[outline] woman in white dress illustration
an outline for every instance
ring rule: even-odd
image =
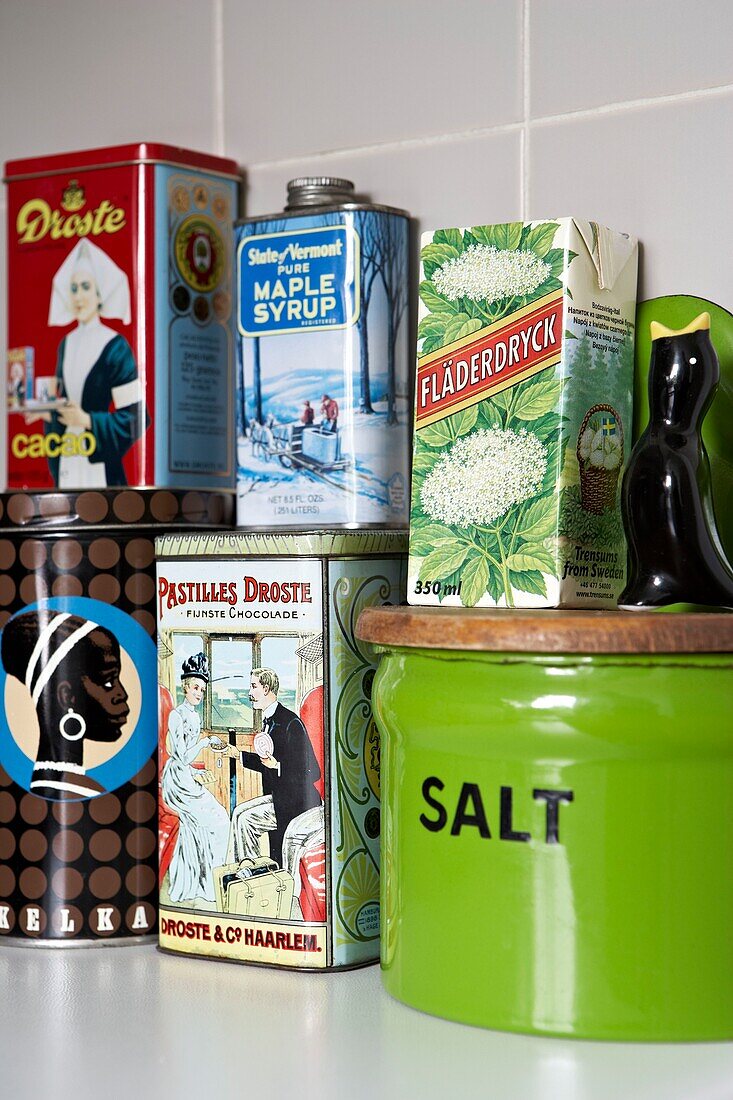
[[[189,902],[199,898],[211,901],[215,900],[212,870],[226,862],[230,820],[227,812],[210,791],[205,788],[192,765],[203,749],[218,739],[201,735],[201,721],[196,709],[202,701],[209,678],[206,657],[202,652],[185,660],[182,666],[182,686],[185,700],[169,715],[166,745],[169,756],[162,773],[162,796],[168,807],[178,815],[180,824],[169,872],[169,894],[171,902]]]
[[[63,337],[59,346],[56,368],[59,395],[66,397],[66,403],[50,414],[44,414],[47,434],[53,432],[60,436],[90,433],[95,443],[76,446],[79,453],[68,454],[61,447],[61,454],[48,459],[53,482],[61,488],[83,488],[113,486],[128,484],[122,459],[148,425],[142,387],[132,349],[124,336],[102,323],[102,318],[116,319],[127,325],[131,324],[130,290],[128,276],[103,250],[84,238],[71,251],[53,278],[48,326],[66,326],[76,322],[76,326]]]

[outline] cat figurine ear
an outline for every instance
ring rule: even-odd
[[[701,436],[702,423],[714,397],[719,379],[719,364],[710,336],[710,315],[704,312],[683,329],[674,331],[657,322],[651,322],[652,349],[649,376],[649,423],[634,448],[622,483],[622,515],[629,548],[629,577],[618,606],[629,609],[655,608],[680,603],[733,608],[733,570],[725,557],[715,523],[708,459]]]
[[[710,331],[710,314],[707,312],[703,312],[688,325],[682,329],[678,330],[673,330],[656,321],[650,323],[651,340],[653,342],[661,338],[671,338],[695,332]]]

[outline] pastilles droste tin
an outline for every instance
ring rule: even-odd
[[[229,525],[233,510],[232,494],[125,490],[118,492],[7,494],[0,497],[0,894],[0,942],[57,944],[128,943],[155,932],[157,921],[157,715],[154,539],[156,531]]]
[[[377,959],[379,952],[379,742],[370,709],[373,658],[354,636],[356,618],[363,607],[399,602],[403,597],[406,537],[398,532],[367,530],[356,532],[283,532],[160,538],[157,542],[158,570],[159,675],[161,692],[160,945],[171,951],[303,969],[352,967]]]
[[[237,211],[238,170],[232,161],[161,145],[139,144],[9,162],[5,167],[8,187],[8,483],[11,488],[94,489],[123,485],[226,489],[234,486],[232,397],[233,385],[232,223]]]
[[[240,222],[236,228],[239,344],[238,399],[238,525],[274,526],[301,524],[408,526],[410,407],[408,349],[408,216],[401,210],[358,202],[351,182],[324,177],[293,180],[288,186],[288,204],[285,212]]]

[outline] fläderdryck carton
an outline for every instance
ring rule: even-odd
[[[525,607],[614,607],[625,580],[626,552],[619,503],[621,474],[630,449],[638,242],[633,238],[576,217],[546,222],[514,223],[427,232],[422,239],[408,597],[410,604]]]

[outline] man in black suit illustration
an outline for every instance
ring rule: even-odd
[[[278,702],[279,678],[273,670],[268,668],[255,668],[251,673],[249,698],[253,709],[262,711],[263,729],[255,738],[255,752],[243,751],[231,746],[229,755],[240,756],[244,767],[259,772],[262,778],[263,797],[271,797],[276,821],[275,828],[269,829],[271,858],[282,866],[282,847],[284,835],[289,822],[305,811],[320,804],[320,796],[314,785],[321,778],[321,770],[315,755],[307,730],[298,715]]]

